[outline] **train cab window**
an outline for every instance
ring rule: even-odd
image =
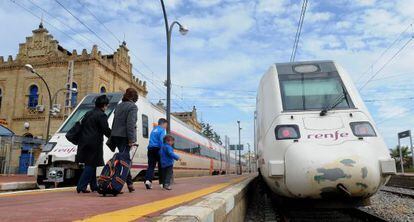
[[[320,110],[321,110],[333,105],[338,102],[334,109],[345,109],[354,107],[352,102],[337,72],[328,72],[326,73],[311,73],[297,74],[279,75],[280,85],[284,111]]]
[[[143,114],[142,117],[142,132],[143,138],[148,138],[149,134],[149,130],[148,126],[149,128],[148,121],[148,116]]]

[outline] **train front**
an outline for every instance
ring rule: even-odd
[[[363,199],[375,194],[391,175],[395,173],[395,162],[390,156],[387,148],[383,140],[379,135],[369,114],[351,81],[344,71],[334,63],[330,61],[317,63],[292,63],[276,65],[276,86],[280,87],[277,94],[280,98],[281,112],[274,118],[266,136],[262,143],[261,155],[262,173],[267,183],[273,191],[281,195],[293,198],[310,198],[314,199],[346,197]]]
[[[81,120],[86,113],[94,108],[95,99],[102,94],[91,94],[86,96],[67,119],[44,147],[42,152],[36,162],[35,166],[29,167],[28,174],[37,177],[37,182],[40,187],[52,187],[57,184],[64,185],[75,185],[81,173],[81,166],[75,162],[75,158],[77,151],[77,146],[68,141],[65,136],[68,131],[72,128],[77,121]],[[110,116],[121,99],[123,94],[117,93],[109,93],[106,94],[110,101],[106,114]],[[104,159],[108,160],[112,154],[109,149],[104,148]]]

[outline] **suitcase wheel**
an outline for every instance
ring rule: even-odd
[[[113,195],[115,198],[118,194],[117,193],[113,193]]]

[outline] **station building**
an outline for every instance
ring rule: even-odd
[[[81,53],[75,50],[69,51],[59,44],[41,23],[39,27],[32,31],[32,35],[26,38],[24,43],[19,44],[19,50],[14,59],[10,54],[6,59],[0,55],[0,124],[12,130],[16,135],[40,138],[46,138],[46,127],[49,108],[49,99],[46,87],[39,77],[25,69],[25,64],[31,64],[34,68],[45,80],[49,86],[52,96],[57,95],[53,107],[60,111],[52,115],[50,134],[55,132],[76,105],[87,94],[92,93],[125,91],[129,87],[135,88],[142,97],[147,95],[146,83],[134,77],[126,43],[124,41],[113,54],[103,55],[94,44],[89,52],[84,48]],[[69,85],[77,90],[72,92],[65,90]]]

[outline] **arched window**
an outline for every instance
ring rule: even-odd
[[[106,93],[106,89],[103,85],[100,89],[100,93]]]
[[[74,107],[77,105],[77,100],[78,92],[76,91],[77,92],[72,92],[71,104],[73,108]],[[76,83],[74,82],[72,82],[72,89],[78,89],[78,87]]]
[[[29,88],[29,92],[28,107],[31,108],[35,108],[38,104],[38,100],[39,96],[38,91],[38,87],[35,85],[31,85]]]

